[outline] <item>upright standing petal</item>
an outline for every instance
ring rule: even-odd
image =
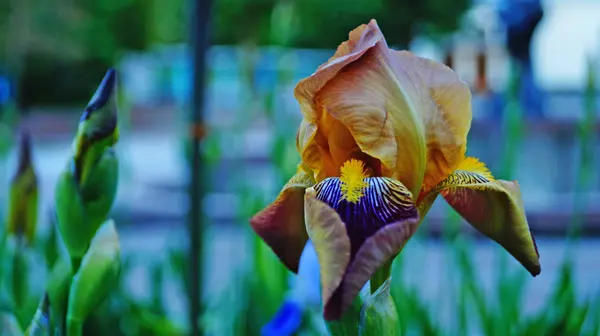
[[[430,60],[418,57],[408,52],[389,49],[376,21],[372,20],[368,25],[361,26],[350,33],[349,40],[341,44],[335,55],[312,75],[299,83],[295,92],[307,123],[312,125],[312,135],[300,150],[303,158],[314,171],[321,170],[326,163],[331,162],[338,167],[358,152],[366,153],[365,161],[375,160],[372,168],[382,175],[400,180],[414,195],[418,195],[423,184],[428,190],[447,177],[459,164],[466,150],[466,137],[470,127],[471,115],[470,91],[466,83],[460,80],[456,73],[444,65]]]
[[[352,139],[352,135],[343,124],[324,113],[316,101],[317,93],[321,90],[332,80],[348,65],[362,57],[368,51],[384,38],[374,19],[368,25],[362,25],[350,32],[348,41],[342,43],[338,48],[334,56],[321,66],[310,76],[300,81],[294,90],[294,94],[300,105],[304,118],[301,130],[304,129],[302,139],[297,144],[303,161],[315,172],[317,183],[327,177],[339,175],[339,166],[347,159],[354,148],[358,149],[356,142]]]
[[[417,56],[407,51],[394,51],[393,54],[397,68],[401,68],[403,72],[413,83],[420,83],[424,95],[423,99],[430,99],[435,105],[436,109],[419,109],[425,125],[427,146],[427,166],[423,183],[425,187],[433,187],[444,179],[460,165],[466,151],[467,135],[470,129],[472,116],[471,103],[471,94],[467,83],[461,80],[455,71],[441,63]]]
[[[313,177],[316,181],[320,181],[327,177],[335,176],[339,171],[339,167],[335,166],[333,159],[326,144],[326,140],[323,135],[322,131],[318,130],[316,124],[303,119],[297,133],[296,141],[297,151],[301,154],[302,164],[305,165],[304,169],[313,173]]]
[[[474,158],[466,158],[456,171],[432,190],[432,193],[441,193],[448,203],[468,222],[479,231],[500,244],[512,255],[534,276],[538,275],[541,271],[537,247],[528,225],[518,184],[514,181],[495,180],[491,174],[483,164]]]
[[[304,195],[305,189],[315,184],[312,176],[302,169],[299,169],[298,173],[291,178],[283,188],[276,200],[253,217],[250,222],[256,233],[263,239],[286,266],[292,271],[297,273],[300,256],[308,238],[305,227],[304,220]]]

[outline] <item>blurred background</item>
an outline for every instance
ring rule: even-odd
[[[468,153],[483,160],[498,178],[519,180],[529,223],[539,248],[543,272],[533,280],[495,243],[484,240],[438,199],[418,235],[408,245],[395,266],[394,291],[405,331],[420,334],[539,334],[573,334],[600,335],[600,150],[596,77],[600,74],[600,0],[212,0],[208,32],[210,46],[206,53],[206,81],[203,110],[207,131],[201,143],[203,199],[194,204],[189,201],[191,153],[189,123],[192,107],[193,51],[189,42],[194,16],[190,0],[0,0],[0,115],[1,121],[0,204],[6,205],[9,178],[16,172],[16,137],[22,127],[32,134],[34,160],[41,192],[38,238],[39,258],[33,263],[30,295],[34,311],[43,289],[43,280],[55,260],[48,253],[63,253],[53,225],[53,194],[57,176],[66,163],[80,115],[109,66],[119,71],[119,121],[121,137],[116,147],[121,165],[119,191],[112,213],[120,235],[124,268],[121,285],[88,325],[89,335],[177,335],[189,333],[189,267],[202,267],[202,312],[199,323],[207,335],[257,335],[286,299],[293,280],[269,249],[249,229],[248,218],[274,199],[286,180],[294,173],[299,157],[295,148],[295,135],[301,116],[292,92],[295,84],[325,62],[353,28],[376,18],[390,46],[443,62],[455,69],[473,90],[473,117]],[[188,215],[191,204],[202,209],[202,262],[194,266],[189,261]],[[307,335],[324,333],[317,308],[309,322],[301,327]]]

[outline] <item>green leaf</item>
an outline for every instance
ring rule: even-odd
[[[21,245],[15,245],[12,256],[11,281],[11,289],[13,294],[12,298],[16,309],[20,310],[25,308],[27,298],[29,293],[28,288],[29,275],[28,269],[29,267],[27,257]]]
[[[73,336],[79,335],[82,330],[82,326],[85,320],[104,300],[115,288],[119,281],[120,269],[120,250],[118,237],[113,220],[107,220],[100,228],[92,241],[89,251],[84,256],[80,267],[74,277],[70,288],[68,304],[67,321],[67,334],[71,336],[70,331],[74,333]]]
[[[44,294],[33,317],[31,322],[24,335],[31,336],[50,336],[52,335],[51,331],[52,329],[50,325],[49,299],[47,294]]]
[[[52,219],[47,237],[46,238],[43,243],[44,252],[44,257],[46,262],[46,266],[49,272],[53,269],[60,256],[60,250],[59,241],[57,233],[56,224],[54,221],[55,216],[51,216]]]
[[[22,336],[23,332],[15,316],[12,314],[4,312],[0,312],[0,335],[5,336]]]
[[[69,290],[72,280],[73,273],[70,261],[65,259],[60,259],[55,265],[50,273],[46,289],[51,307],[51,323],[53,327],[62,330],[64,327],[65,314],[67,309]]]

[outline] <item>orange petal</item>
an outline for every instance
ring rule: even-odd
[[[363,25],[350,32],[348,41],[342,43],[338,48],[334,56],[327,62],[319,67],[315,73],[299,82],[295,89],[294,94],[300,105],[304,118],[300,129],[304,128],[302,140],[298,142],[298,149],[304,162],[315,172],[317,181],[321,181],[325,178],[339,175],[339,165],[350,157],[354,156],[360,151],[352,135],[344,125],[330,116],[328,120],[323,120],[323,112],[316,102],[316,94],[345,67],[358,59],[378,42],[384,38],[373,19],[368,25]]]
[[[341,44],[332,58],[327,62],[319,67],[315,73],[299,82],[294,91],[294,95],[299,102],[303,113],[305,117],[309,121],[314,123],[317,119],[317,109],[315,109],[314,100],[316,94],[320,90],[346,66],[361,57],[366,51],[375,46],[377,42],[382,40],[383,36],[377,25],[375,20],[371,20],[367,26],[363,24],[349,33],[349,39]]]
[[[335,164],[328,148],[327,141],[323,136],[321,131],[317,129],[317,125],[309,122],[305,119],[303,119],[299,128],[296,141],[297,149],[301,156],[302,161],[314,174],[315,181],[320,181],[327,177],[334,176],[339,173],[339,169]]]
[[[251,225],[255,231],[271,248],[285,265],[292,271],[297,273],[300,256],[308,238],[304,222],[304,195],[305,189],[313,185],[314,181],[312,175],[300,168],[298,173],[291,178],[283,188],[276,200],[253,217],[250,221]]]
[[[424,99],[419,86],[413,82],[404,69],[393,57],[384,40],[379,40],[376,45],[363,55],[360,59],[349,65],[318,93],[317,101],[325,113],[319,120],[319,127],[328,122],[328,114],[346,126],[354,138],[361,151],[379,160],[383,166],[383,175],[399,180],[410,190],[413,195],[417,195],[421,187],[426,167],[426,131],[421,109],[435,109],[431,100]]]
[[[431,191],[435,193],[440,192],[448,203],[468,222],[479,231],[500,244],[512,255],[534,276],[538,275],[541,271],[537,247],[528,225],[518,183],[514,181],[495,180],[484,165],[473,158],[467,158],[459,168]]]
[[[394,63],[397,69],[420,87],[419,92],[426,95],[420,99],[432,100],[436,108],[421,108],[417,110],[423,119],[426,131],[427,153],[427,162],[426,171],[423,183],[425,188],[434,186],[443,180],[456,169],[464,157],[466,149],[467,135],[469,131],[472,117],[471,102],[471,94],[468,86],[452,69],[441,63],[417,56],[407,51],[393,51]]]

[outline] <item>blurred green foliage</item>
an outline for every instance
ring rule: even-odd
[[[103,0],[99,1],[79,0],[67,1],[25,0],[8,0],[0,2],[0,43],[7,51],[0,54],[0,73],[7,70],[18,82],[19,101],[20,106],[43,105],[66,105],[84,102],[88,97],[88,92],[96,85],[95,80],[105,69],[115,64],[125,52],[150,50],[156,45],[186,42],[188,34],[187,27],[190,13],[187,2],[183,0],[164,1],[154,0]],[[404,49],[415,34],[426,34],[430,36],[441,36],[458,28],[462,13],[468,8],[470,0],[429,0],[425,1],[397,0],[213,0],[213,43],[219,45],[247,43],[254,45],[279,45],[306,48],[336,48],[340,41],[345,40],[349,31],[373,18],[377,19],[390,44]]]

